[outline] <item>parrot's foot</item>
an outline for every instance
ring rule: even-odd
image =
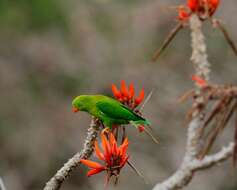
[[[102,130],[102,134],[107,134],[111,131],[109,127],[107,127]]]

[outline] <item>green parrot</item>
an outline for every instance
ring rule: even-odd
[[[150,125],[150,122],[137,114],[116,100],[107,96],[101,95],[82,95],[75,98],[72,103],[73,107],[73,109],[75,112],[79,111],[83,111],[87,112],[92,115],[101,120],[105,126],[111,129],[113,125],[132,124],[136,126],[143,125]]]
[[[107,96],[101,95],[80,95],[75,98],[72,102],[73,110],[75,112],[82,111],[87,112],[93,116],[94,116],[100,120],[104,125],[110,129],[112,129],[113,124],[114,125],[123,125],[130,124],[136,127],[137,128],[141,125],[146,126],[150,126],[150,122],[146,119],[140,116],[124,105],[118,101],[114,99]],[[157,144],[158,142],[151,133],[144,129],[146,133],[148,133]]]

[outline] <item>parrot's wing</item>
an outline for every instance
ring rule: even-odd
[[[145,119],[135,113],[131,110],[122,104],[121,104],[118,102],[100,101],[96,103],[96,107],[104,114],[108,117],[113,119],[126,120],[135,120],[133,121],[139,120],[143,120]]]

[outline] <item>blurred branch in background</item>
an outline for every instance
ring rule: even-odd
[[[173,190],[180,189],[186,186],[192,179],[196,171],[206,169],[211,167],[231,157],[233,152],[234,147],[234,143],[230,143],[228,147],[224,148],[217,153],[212,155],[206,156],[201,160],[197,158],[201,147],[202,138],[202,128],[204,124],[205,120],[205,114],[202,108],[205,103],[205,99],[200,93],[201,88],[197,84],[196,88],[195,97],[193,105],[195,111],[192,112],[190,124],[188,125],[187,140],[186,150],[184,158],[182,163],[180,167],[171,177],[156,185],[152,190]],[[190,19],[190,24],[192,43],[192,53],[191,60],[195,67],[195,72],[197,76],[203,77],[204,80],[209,81],[210,68],[210,64],[207,59],[208,56],[206,50],[205,38],[202,32],[202,23],[195,13]]]
[[[3,181],[1,177],[0,178],[0,190],[6,190],[6,188]]]

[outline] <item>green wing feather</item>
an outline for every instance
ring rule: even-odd
[[[104,114],[108,117],[114,119],[130,121],[136,121],[141,120],[145,121],[145,119],[138,115],[128,108],[122,104],[114,100],[112,100],[108,99],[108,100],[99,101],[96,103],[96,107]]]

